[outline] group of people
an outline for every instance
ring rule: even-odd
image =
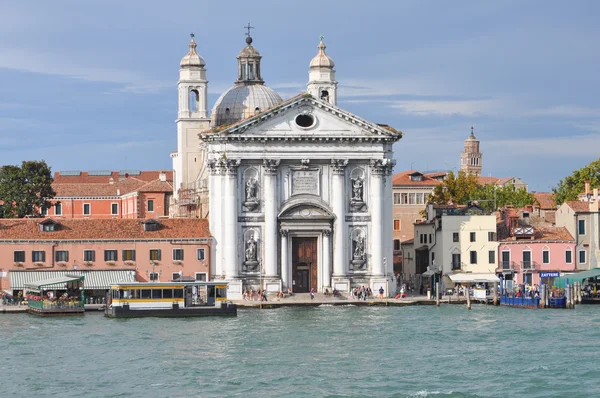
[[[515,296],[518,297],[532,298],[536,298],[540,297],[540,290],[538,285],[534,285],[532,286],[528,284],[523,284],[525,285],[518,285],[515,289]]]
[[[366,301],[368,297],[372,297],[373,293],[370,287],[365,287],[364,285],[362,286],[353,288],[350,292],[350,298],[360,300]]]
[[[256,291],[252,288],[248,289],[248,287],[244,288],[242,296],[244,301],[267,301],[267,291],[263,289],[259,289]],[[286,297],[286,293],[280,290],[275,294],[278,300],[282,299]],[[290,296],[292,295],[292,289],[288,287],[287,291],[287,295]]]

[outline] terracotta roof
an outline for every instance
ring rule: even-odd
[[[434,178],[444,177],[449,173],[445,171],[441,171],[439,172],[438,172],[427,173],[423,174],[429,177]]]
[[[548,227],[546,228],[541,228],[535,229],[534,236],[535,240],[545,240],[552,241],[556,240],[565,241],[575,241],[571,235],[565,227]]]
[[[495,184],[498,183],[499,179],[499,178],[491,176],[478,176],[477,178],[477,182],[481,185]]]
[[[553,193],[545,192],[537,192],[533,194],[535,198],[538,202],[541,209],[556,209],[556,207],[555,198]]]
[[[412,239],[406,240],[401,242],[401,245],[409,245],[414,244],[414,238]]]
[[[415,170],[409,170],[407,171],[399,172],[393,175],[392,180],[392,186],[400,185],[417,186],[429,186],[434,187],[442,183],[442,182],[434,179],[423,174],[422,181],[412,181],[409,176],[414,173],[419,173]]]
[[[496,184],[505,184],[515,178],[513,177],[504,177],[502,178],[498,178],[496,182]]]
[[[589,212],[589,204],[588,202],[574,201],[567,201],[566,204],[570,207],[576,212]]]
[[[163,171],[166,176],[166,181],[160,181],[160,175],[161,171],[142,171],[137,175],[121,175],[120,172],[113,171],[110,175],[96,176],[94,175],[90,176],[88,172],[81,172],[81,175],[76,176],[66,175],[60,175],[60,172],[55,173],[54,181],[52,185],[56,193],[56,198],[65,197],[83,197],[114,196],[123,195],[134,192],[173,192],[173,171]]]
[[[58,221],[58,230],[53,232],[41,232],[39,225],[44,219],[0,219],[0,240],[117,240],[152,239],[210,238],[208,219],[159,219],[161,226],[157,231],[144,231],[141,220],[131,219],[62,219]]]

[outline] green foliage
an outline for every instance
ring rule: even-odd
[[[555,195],[555,200],[558,205],[560,205],[566,201],[577,200],[579,195],[585,191],[585,181],[590,181],[590,185],[592,188],[600,186],[600,158],[587,165],[579,170],[575,170],[571,175],[566,177],[564,180],[560,180],[556,187],[552,188]]]
[[[39,217],[41,208],[49,208],[51,203],[47,200],[54,198],[55,194],[51,185],[53,180],[50,168],[43,159],[42,161],[23,161],[21,166],[8,165],[0,167],[0,214],[0,218],[22,218],[28,216]]]
[[[469,203],[467,202],[477,200],[481,208],[492,210],[509,205],[513,205],[516,207],[521,207],[534,204],[535,200],[534,195],[528,192],[525,188],[515,189],[514,185],[509,185],[500,187],[490,184],[484,186],[479,184],[475,175],[468,175],[461,171],[456,177],[453,172],[449,172],[442,184],[435,187],[433,195],[428,199],[432,202],[438,204],[446,204],[450,201],[455,204],[462,205]]]

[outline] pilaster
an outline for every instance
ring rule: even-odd
[[[334,228],[333,232],[334,236],[333,253],[334,251],[333,266],[333,276],[344,276],[346,273],[346,247],[347,235],[345,219],[345,176],[348,163],[348,159],[331,159],[332,175],[332,208],[336,218],[334,222]]]
[[[277,276],[277,188],[277,171],[280,161],[275,159],[263,159],[264,189],[264,193],[263,197],[264,203],[265,228],[264,232],[265,272],[265,278],[273,277]]]

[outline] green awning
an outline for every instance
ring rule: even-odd
[[[136,274],[134,270],[69,270],[35,271],[9,271],[10,285],[10,290],[20,290],[24,289],[25,285],[35,282],[49,279],[70,276],[78,277],[81,276],[85,277],[85,281],[84,286],[86,290],[96,289],[101,290],[109,289],[110,285],[127,282],[135,282],[136,278]]]
[[[65,289],[68,282],[83,280],[84,278],[83,276],[79,276],[65,275],[67,276],[58,277],[32,282],[25,284],[25,288],[32,288],[37,290],[42,289],[44,290],[47,289],[51,290],[56,289]]]
[[[569,284],[576,282],[582,283],[584,280],[598,276],[600,276],[600,268],[595,268],[590,270],[576,273],[568,274],[564,274],[560,277],[555,280],[555,286],[560,287],[565,287],[567,279]]]

